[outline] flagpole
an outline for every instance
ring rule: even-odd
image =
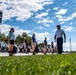
[[[70,39],[70,53],[71,51],[71,37]]]

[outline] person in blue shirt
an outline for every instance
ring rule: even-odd
[[[64,30],[62,30],[60,25],[57,25],[57,32],[56,30],[54,38],[55,42],[57,42],[58,53],[61,54],[62,54],[63,50],[63,35],[64,37],[64,42],[66,42],[66,36]]]
[[[13,52],[14,45],[15,37],[14,32],[14,28],[11,28],[8,35],[8,39],[9,51],[9,56],[12,56]]]
[[[35,53],[36,45],[36,41],[35,34],[33,34],[32,37],[32,47],[31,51],[34,55]]]

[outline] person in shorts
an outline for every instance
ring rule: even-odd
[[[45,36],[44,43],[44,48],[43,51],[45,55],[47,51],[47,38]]]
[[[11,28],[8,35],[8,39],[9,51],[9,56],[12,56],[13,52],[13,51],[15,40],[14,28]]]
[[[34,55],[35,53],[36,45],[36,41],[35,34],[33,34],[32,37],[32,47],[31,51]]]

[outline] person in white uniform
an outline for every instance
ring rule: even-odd
[[[63,35],[64,37],[64,42],[66,42],[66,36],[64,30],[62,30],[60,25],[57,25],[57,31],[55,33],[54,39],[56,43],[57,40],[57,46],[59,55],[60,54],[62,54],[63,50]]]

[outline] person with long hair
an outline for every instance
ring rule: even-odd
[[[8,35],[8,39],[9,51],[9,56],[12,56],[13,55],[13,51],[15,40],[14,28],[11,28]]]
[[[47,51],[47,38],[45,36],[44,43],[44,48],[43,51],[45,55]]]
[[[32,37],[32,47],[31,51],[34,55],[35,54],[36,44],[37,44],[36,41],[35,34],[33,34]]]

